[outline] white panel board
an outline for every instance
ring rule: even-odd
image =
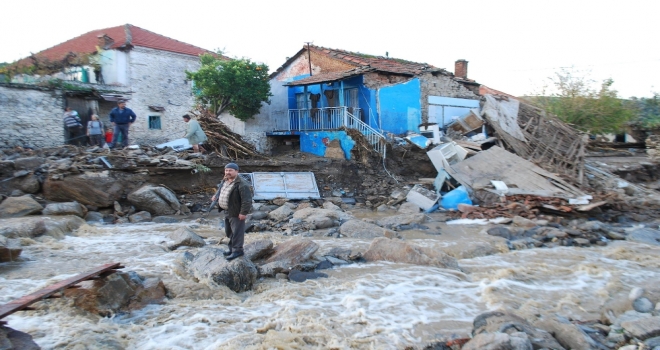
[[[306,199],[311,198],[316,199],[320,198],[318,187],[316,183],[315,177],[312,172],[271,172],[267,173],[252,173],[252,181],[254,192],[254,200],[264,200],[273,199],[279,197],[291,199]]]

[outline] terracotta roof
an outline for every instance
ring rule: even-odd
[[[479,95],[483,96],[484,95],[488,94],[497,95],[502,95],[519,100],[517,97],[499,90],[491,88],[485,85],[480,85],[479,90]]]
[[[318,54],[346,63],[355,67],[369,67],[378,71],[414,76],[424,72],[439,71],[444,71],[444,70],[425,63],[420,63],[400,59],[377,56],[358,53],[337,49],[332,49],[314,45],[310,45],[310,50]],[[307,52],[307,46],[304,47],[290,58],[279,68],[271,74],[271,78],[275,76],[302,54]]]
[[[286,86],[297,86],[310,85],[322,83],[326,83],[343,80],[350,77],[360,75],[372,71],[376,71],[376,69],[366,66],[368,67],[361,67],[341,72],[331,72],[318,74],[284,84]]]
[[[36,56],[45,58],[53,61],[62,59],[70,53],[85,54],[93,53],[97,51],[96,47],[99,43],[99,36],[105,35],[112,39],[106,49],[118,49],[134,47],[143,47],[189,55],[197,56],[204,53],[210,53],[210,51],[152,32],[130,24],[91,31],[42,51],[37,53]]]

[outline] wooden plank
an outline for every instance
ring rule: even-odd
[[[34,293],[22,297],[0,306],[0,319],[1,319],[17,311],[24,310],[30,305],[46,298],[55,297],[53,294],[60,292],[69,287],[78,283],[105,273],[113,273],[115,269],[123,268],[120,263],[109,263],[62,281],[50,286],[44,288]]]

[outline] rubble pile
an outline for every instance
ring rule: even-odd
[[[660,135],[650,135],[646,140],[647,154],[650,160],[656,162],[660,161]]]

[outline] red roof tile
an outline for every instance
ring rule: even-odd
[[[96,52],[99,41],[99,36],[106,35],[113,40],[110,49],[137,47],[143,47],[172,52],[195,56],[205,53],[209,53],[210,51],[152,32],[130,24],[91,31],[42,51],[36,54],[37,57],[42,57],[51,60],[60,60],[70,53],[87,54]]]

